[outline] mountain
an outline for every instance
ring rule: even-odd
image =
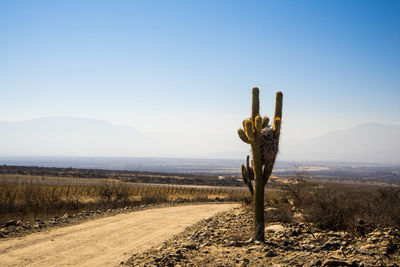
[[[165,147],[141,134],[133,127],[115,125],[107,121],[81,118],[56,117],[38,119],[14,122],[0,122],[0,154],[8,156],[47,156],[51,155],[70,156],[159,156],[161,151],[165,151]]]
[[[375,123],[363,124],[347,129],[330,133],[319,137],[301,141],[283,141],[281,145],[281,154],[280,158],[291,160],[307,160],[330,161],[341,161],[391,163],[400,163],[400,125],[386,125]]]
[[[65,156],[98,157],[180,157],[189,155],[193,157],[230,158],[242,158],[245,153],[249,153],[240,147],[235,150],[235,139],[223,141],[219,140],[211,147],[203,143],[208,137],[196,142],[186,137],[179,137],[181,142],[186,141],[185,146],[180,146],[173,142],[168,145],[147,135],[143,135],[133,127],[116,125],[106,121],[90,119],[61,117],[52,117],[14,122],[0,122],[0,156]],[[379,163],[400,163],[400,125],[386,125],[373,123],[359,125],[348,129],[333,132],[319,137],[301,141],[281,139],[279,160],[298,161],[374,162]],[[202,150],[195,148],[199,143],[203,146]],[[232,148],[232,150],[222,154],[225,148]]]

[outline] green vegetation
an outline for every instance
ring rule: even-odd
[[[252,90],[252,106],[251,119],[243,121],[243,129],[238,129],[238,135],[242,141],[251,145],[252,151],[252,167],[249,166],[249,157],[247,157],[247,162],[246,167],[242,165],[242,176],[243,180],[248,187],[253,196],[254,212],[254,220],[255,226],[253,239],[259,241],[264,241],[264,192],[265,184],[267,183],[272,172],[278,150],[282,115],[282,102],[283,96],[282,92],[276,92],[275,112],[272,129],[269,125],[269,117],[261,118],[259,112],[259,89],[255,86]],[[253,189],[252,181],[254,180],[255,184],[255,189]]]

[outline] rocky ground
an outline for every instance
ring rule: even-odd
[[[144,253],[134,255],[126,262],[121,264],[127,266],[399,266],[400,258],[400,230],[391,228],[377,229],[362,236],[354,235],[344,232],[322,231],[302,221],[300,215],[295,223],[266,223],[265,233],[266,243],[254,243],[249,240],[252,234],[252,214],[247,209],[239,208],[232,211],[221,213],[209,219],[204,220],[188,228],[182,233],[165,242],[161,247],[154,248]]]

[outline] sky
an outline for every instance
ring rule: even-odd
[[[142,133],[170,145],[180,146],[191,145],[194,150],[207,145],[245,149],[235,134],[243,119],[250,116],[251,87],[260,87],[261,115],[273,116],[275,91],[280,90],[284,95],[282,139],[305,139],[368,122],[400,125],[400,1],[166,1],[0,1],[0,121],[15,121],[57,116],[101,119],[120,125],[132,126]]]

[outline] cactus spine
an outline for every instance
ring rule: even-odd
[[[270,126],[268,117],[261,118],[259,112],[259,89],[255,86],[252,90],[252,102],[251,119],[243,121],[243,129],[238,129],[238,135],[242,141],[251,145],[252,153],[252,167],[249,166],[249,155],[246,159],[246,166],[242,165],[242,177],[244,182],[249,188],[250,193],[253,195],[254,211],[254,221],[255,225],[253,241],[264,241],[264,192],[265,184],[267,183],[272,172],[278,150],[279,141],[281,126],[283,93],[278,91],[276,94],[275,111],[272,129]],[[253,190],[253,185],[252,181],[254,181],[255,188]]]

